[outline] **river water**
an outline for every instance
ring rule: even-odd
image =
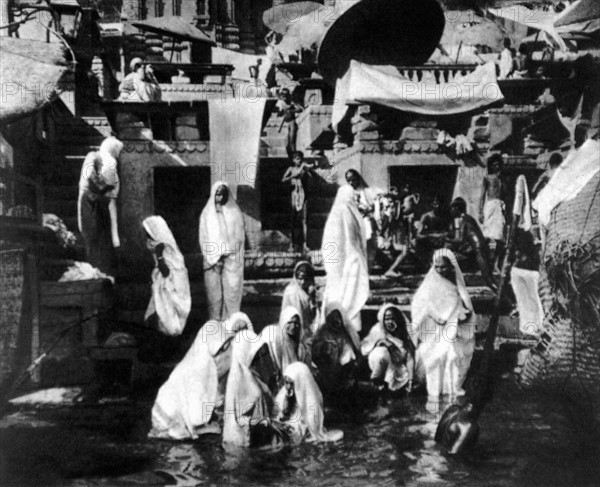
[[[488,405],[480,419],[481,433],[475,452],[460,458],[448,455],[432,441],[438,416],[424,412],[424,397],[399,398],[367,397],[357,398],[354,403],[326,410],[326,426],[344,430],[344,440],[334,444],[306,445],[276,451],[262,450],[224,451],[217,435],[209,435],[196,442],[182,443],[146,439],[151,402],[143,400],[136,405],[133,417],[120,419],[110,406],[84,419],[57,424],[33,417],[17,419],[17,415],[4,419],[0,435],[2,445],[1,486],[24,485],[81,487],[86,486],[154,486],[165,485],[192,486],[252,485],[279,486],[474,486],[478,487],[539,486],[567,486],[572,487],[600,485],[600,469],[597,454],[581,442],[581,436],[559,401],[550,396],[520,390],[509,381],[499,383],[493,402]]]

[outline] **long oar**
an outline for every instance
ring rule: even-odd
[[[473,446],[477,441],[479,430],[477,420],[481,414],[488,398],[489,372],[500,314],[500,305],[505,295],[505,289],[508,282],[513,260],[512,256],[514,249],[515,234],[524,213],[525,202],[528,198],[523,176],[519,176],[517,181],[515,202],[512,221],[509,231],[505,255],[503,261],[498,291],[495,297],[479,369],[472,385],[471,399],[462,405],[453,404],[443,414],[438,425],[435,436],[436,442],[443,444],[451,454],[459,453]]]

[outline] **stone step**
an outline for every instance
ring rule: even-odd
[[[93,141],[88,141],[85,139],[77,139],[72,143],[64,144],[66,143],[61,143],[56,146],[56,152],[64,157],[69,155],[74,156],[84,156],[88,153],[92,151],[98,151],[101,143],[96,143]]]

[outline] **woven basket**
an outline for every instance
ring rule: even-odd
[[[554,209],[547,233],[545,253],[542,257],[543,264],[540,271],[540,296],[544,309],[545,316],[542,336],[539,343],[532,350],[523,368],[520,379],[523,384],[529,386],[539,385],[556,387],[565,392],[574,391],[585,393],[593,401],[600,404],[600,324],[597,319],[585,319],[581,313],[573,311],[573,295],[588,296],[593,293],[597,299],[600,292],[598,280],[600,265],[600,174],[596,174],[573,200],[561,203]],[[574,289],[565,290],[568,279],[563,278],[564,273],[558,272],[566,261],[572,272]],[[590,282],[585,276],[594,275],[595,289],[590,290]]]

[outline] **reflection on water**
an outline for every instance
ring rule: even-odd
[[[334,444],[309,444],[273,450],[223,449],[218,435],[207,435],[195,442],[179,443],[146,439],[150,404],[141,413],[143,417],[131,431],[116,434],[103,431],[69,430],[63,427],[52,430],[44,437],[37,428],[6,429],[1,432],[3,461],[2,486],[12,484],[6,480],[17,474],[21,481],[11,485],[126,486],[265,485],[274,487],[315,485],[319,487],[350,486],[462,486],[499,487],[532,485],[547,486],[569,485],[575,487],[595,484],[598,477],[598,462],[587,457],[569,423],[561,413],[559,405],[546,400],[507,390],[497,395],[480,420],[481,434],[476,451],[464,457],[449,456],[433,440],[439,414],[426,413],[424,398],[397,399],[371,398],[348,407],[327,410],[328,427],[344,429],[345,440]],[[45,465],[42,484],[39,477],[29,483],[26,462]]]

